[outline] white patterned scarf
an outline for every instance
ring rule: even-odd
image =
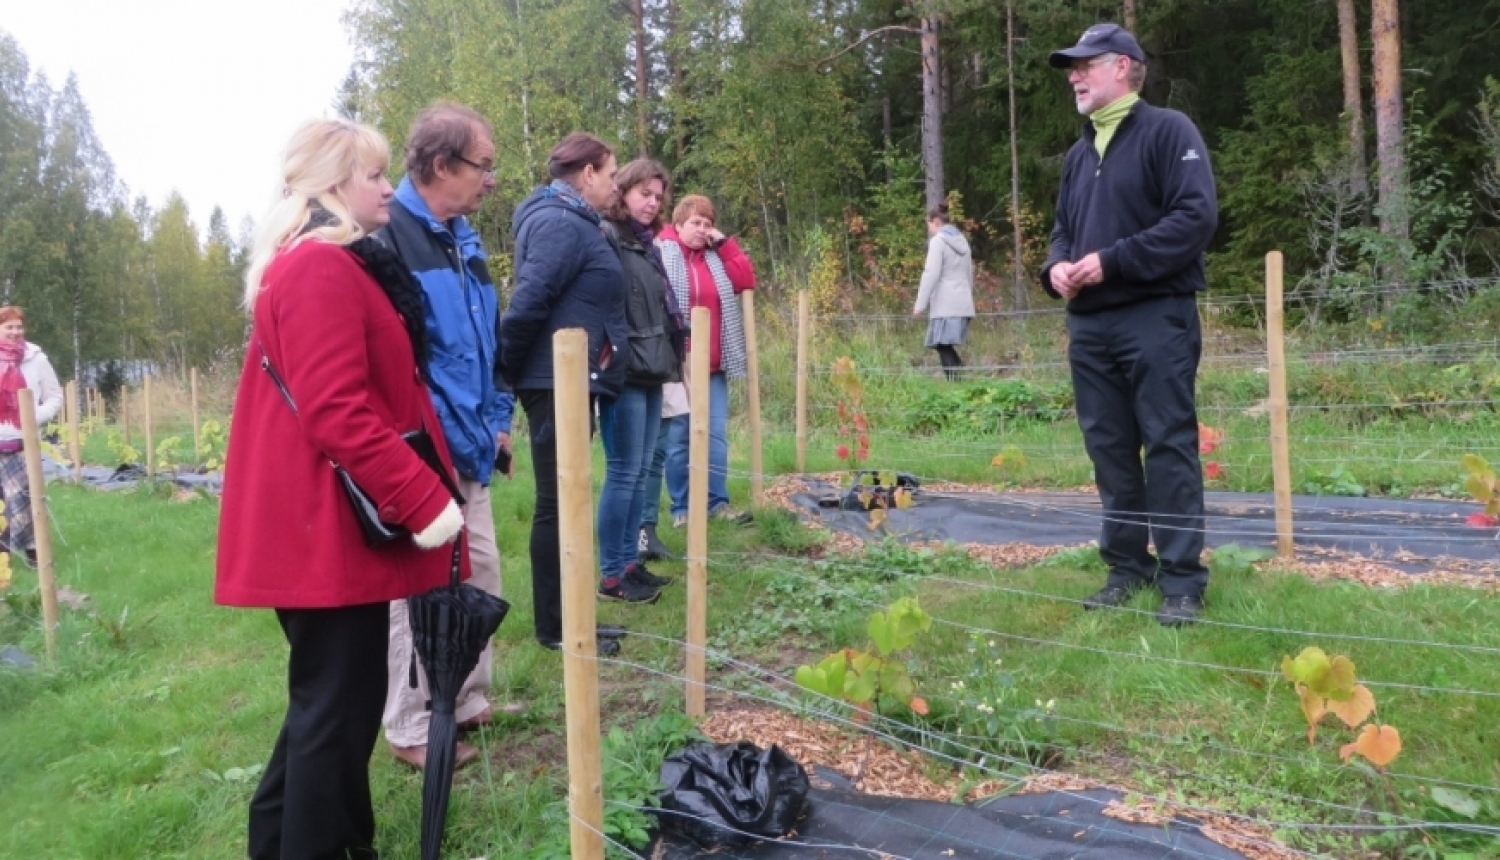
[[[748,361],[743,322],[739,301],[728,275],[716,250],[706,249],[705,257],[720,299],[721,343],[721,370],[731,379],[745,378],[748,373]],[[660,251],[667,275],[679,305],[690,317],[691,308],[688,267],[681,245],[675,240],[659,238],[654,242]]]

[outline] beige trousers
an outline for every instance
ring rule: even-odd
[[[406,600],[390,602],[390,638],[388,652],[388,681],[383,723],[387,740],[397,747],[426,746],[430,716],[426,704],[429,697],[427,680],[418,658],[416,665],[417,688],[410,685],[414,649]],[[470,584],[498,596],[501,592],[500,565],[489,488],[459,477],[459,488],[467,502],[464,511],[471,568]],[[459,723],[473,718],[490,706],[485,695],[491,685],[494,647],[492,642],[482,652],[475,668],[466,679],[459,693],[455,715]]]

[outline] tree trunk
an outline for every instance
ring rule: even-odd
[[[1336,0],[1337,4],[1343,75],[1344,109],[1350,144],[1350,152],[1354,166],[1354,191],[1358,194],[1368,194],[1368,167],[1365,152],[1359,50],[1354,0]]]
[[[925,179],[926,206],[929,210],[946,200],[941,127],[941,102],[938,39],[938,20],[936,14],[929,14],[921,21],[921,42],[923,109],[921,141]],[[932,13],[930,1],[927,10]]]
[[[1010,151],[1011,165],[1011,218],[1013,229],[1013,304],[1015,310],[1024,310],[1027,306],[1027,290],[1023,267],[1023,243],[1020,193],[1014,53],[1014,0],[1007,0],[1007,14],[1006,25],[1007,47],[1006,54],[1008,85]]]
[[[1136,35],[1137,25],[1137,0],[1123,0],[1123,11],[1124,25],[1125,29]]]
[[[633,0],[635,64],[635,83],[638,156],[643,159],[649,156],[648,146],[649,124],[648,84],[649,66],[647,55],[648,36],[646,26],[644,0]]]
[[[666,63],[673,99],[679,101],[684,98],[685,73],[678,52],[678,17],[680,13],[677,0],[666,0],[665,13],[667,40]],[[676,159],[679,164],[685,158],[685,130],[681,121],[674,111],[672,122]]]
[[[1406,172],[1404,159],[1403,116],[1400,58],[1400,30],[1397,0],[1372,0],[1373,70],[1379,186],[1378,216],[1382,233],[1404,240],[1408,235],[1409,214],[1406,196]]]

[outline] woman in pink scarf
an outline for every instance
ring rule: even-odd
[[[63,395],[53,368],[40,347],[25,341],[24,314],[18,306],[0,307],[0,491],[3,495],[8,529],[0,534],[0,551],[22,550],[32,567],[36,564],[33,524],[24,457],[17,391],[28,388],[35,396],[37,424],[41,426],[53,420],[62,406]]]

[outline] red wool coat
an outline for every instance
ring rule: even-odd
[[[267,269],[254,311],[254,325],[232,415],[219,529],[215,599],[219,605],[319,609],[400,599],[447,582],[453,545],[423,552],[406,537],[373,550],[365,545],[346,496],[337,484],[329,460],[337,461],[380,506],[382,519],[418,531],[434,522],[452,496],[398,434],[424,426],[435,438],[444,463],[450,460],[426,386],[420,378],[402,319],[355,255],[342,247],[308,239],[277,257]],[[291,393],[300,414],[294,415],[260,362],[262,347]]]

